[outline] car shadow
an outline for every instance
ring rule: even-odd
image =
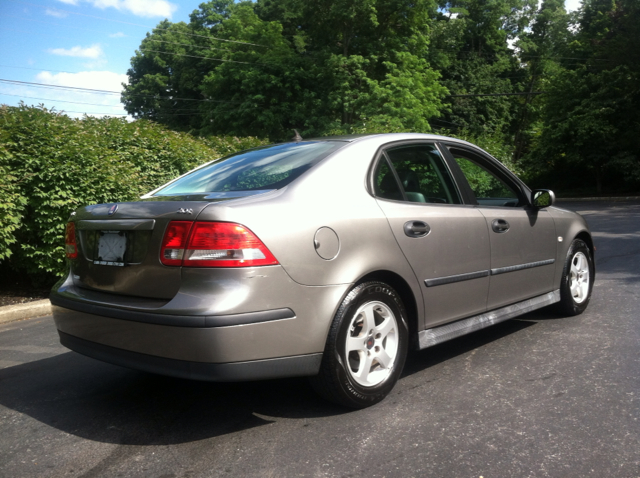
[[[10,367],[0,370],[0,404],[24,414],[61,431],[95,441],[118,444],[137,445],[160,445],[184,443],[219,436],[269,424],[273,421],[268,417],[314,418],[342,414],[348,411],[323,401],[316,396],[305,378],[301,378],[239,383],[219,383],[191,381],[134,371],[97,361],[72,352],[67,352],[56,356]]]
[[[0,370],[0,404],[66,433],[99,442],[128,445],[166,445],[192,442],[268,425],[278,418],[309,419],[340,415],[351,411],[324,401],[316,395],[305,378],[297,378],[239,383],[219,383],[191,381],[139,372],[96,361],[73,352],[67,352],[55,356],[17,365]],[[411,375],[535,324],[532,319],[538,320],[544,317],[540,312],[500,324],[448,342],[410,355],[402,376]]]

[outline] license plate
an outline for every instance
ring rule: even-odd
[[[125,233],[114,231],[100,231],[98,239],[98,247],[97,260],[94,260],[94,264],[114,266],[124,266],[124,258],[126,250],[126,244],[127,240]]]

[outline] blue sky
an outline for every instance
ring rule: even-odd
[[[107,115],[127,115],[120,103],[121,84],[127,80],[126,72],[130,65],[130,60],[141,41],[159,22],[166,18],[173,22],[188,21],[190,14],[203,0],[0,0],[0,104],[17,105],[21,99],[27,104],[41,104],[76,117],[85,113],[98,116]],[[579,6],[579,0],[566,0],[567,9],[574,10]],[[83,88],[103,91],[91,92],[61,87]]]
[[[63,86],[121,92],[121,83],[127,81],[126,72],[130,65],[130,59],[146,34],[165,18],[174,22],[189,21],[189,14],[199,6],[200,0],[0,0],[0,103],[15,106],[21,99],[27,104],[44,104],[59,111],[66,111],[71,116],[80,116],[84,113],[96,115],[126,115],[120,103],[119,93],[112,94],[57,88]],[[41,86],[27,83],[45,84]]]

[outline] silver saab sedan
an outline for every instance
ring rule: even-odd
[[[334,137],[272,145],[241,152],[199,167],[133,202],[87,206],[73,212],[66,230],[66,251],[71,271],[52,290],[53,313],[62,345],[87,356],[134,369],[197,380],[232,381],[308,375],[319,394],[346,407],[361,408],[380,402],[391,390],[401,374],[409,347],[423,349],[554,303],[565,316],[579,314],[587,308],[595,275],[593,242],[587,224],[580,215],[555,207],[551,190],[531,190],[504,166],[478,147],[457,139],[425,134],[383,134],[354,137]]]

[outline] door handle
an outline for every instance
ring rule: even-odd
[[[508,231],[510,227],[509,223],[506,220],[502,219],[494,219],[492,222],[492,230],[497,233],[504,233]]]
[[[413,238],[424,237],[430,233],[430,226],[426,223],[422,221],[413,220],[405,223],[403,228],[406,235]]]

